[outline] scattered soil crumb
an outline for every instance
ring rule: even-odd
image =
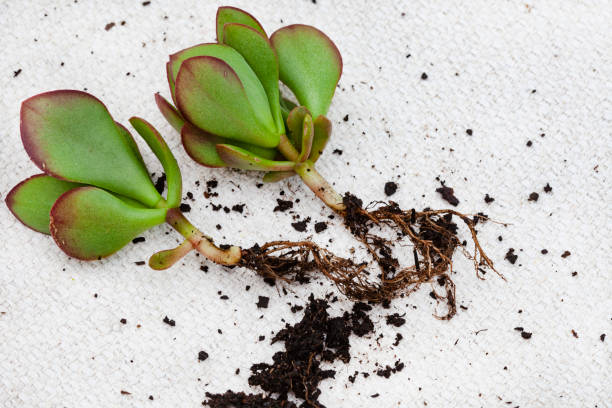
[[[421,75],[421,79],[423,80],[427,80],[428,78],[428,77],[427,73],[423,72]]]
[[[518,256],[518,255],[514,253],[514,248],[509,248],[506,254],[504,259],[508,260],[511,264],[515,264],[517,260]]]
[[[565,250],[561,256],[562,258],[566,258],[570,256],[571,254],[571,252],[567,250],[566,251]]]
[[[457,206],[459,203],[459,201],[454,194],[454,189],[450,187],[445,186],[445,182],[440,182],[442,186],[436,189],[436,192],[440,193],[443,199],[449,203],[454,206]]]
[[[393,182],[390,181],[385,183],[384,190],[386,196],[390,196],[396,193],[397,189],[398,189],[398,185],[394,182]]]
[[[170,326],[174,327],[176,325],[175,320],[167,318],[169,317],[167,316],[166,315],[162,321]]]
[[[485,203],[489,204],[495,201],[496,200],[487,193],[484,198]]]
[[[343,117],[343,121],[346,122],[348,122],[349,118],[349,115],[347,114]]]
[[[198,356],[198,361],[206,361],[204,360],[208,359],[209,355],[207,352],[203,351],[199,351]]]
[[[111,22],[107,24],[106,24],[104,28],[107,32],[108,31],[113,28],[116,24],[115,22]]]
[[[291,224],[294,229],[299,232],[305,232],[307,227],[307,224],[310,222],[311,218],[309,217],[301,221],[292,223]]]
[[[120,391],[121,395],[131,395],[131,393],[127,391],[123,390]]]
[[[466,134],[470,136],[474,135],[473,134],[473,130],[471,129],[466,129]]]
[[[191,208],[191,206],[189,204],[185,203],[181,203],[179,207],[180,211],[184,213],[190,212]]]
[[[159,194],[162,194],[164,191],[166,179],[166,174],[164,173],[162,173],[160,177],[156,180],[154,185]]]
[[[530,193],[528,200],[529,201],[537,202],[539,198],[539,194],[535,192],[531,192],[533,193]]]
[[[391,374],[394,374],[402,371],[405,365],[399,360],[394,363],[394,367],[392,367],[388,365],[383,369],[381,369],[377,370],[376,374],[381,377],[388,378],[390,378]]]
[[[571,332],[574,338],[579,338],[578,333],[573,329],[572,328]]]
[[[269,297],[264,296],[260,296],[258,297],[258,301],[256,304],[258,308],[268,308],[269,302]]]
[[[18,69],[17,70],[13,72],[13,76],[14,78],[18,76],[19,76],[22,71],[22,69],[20,68]]]
[[[401,316],[397,313],[393,313],[395,314],[389,315],[386,318],[386,322],[388,325],[392,325],[396,327],[400,327],[406,323],[406,320]]]
[[[277,205],[273,210],[273,212],[283,212],[289,209],[293,208],[293,202],[288,200],[276,199],[277,203]]]
[[[318,233],[319,233],[327,229],[327,224],[324,222],[316,222],[314,228],[315,226],[315,232]]]
[[[332,153],[332,154],[341,155],[343,154],[343,151],[339,149],[334,149]]]
[[[138,243],[145,242],[145,237],[137,237],[132,240],[132,243],[136,244]]]
[[[551,193],[553,189],[548,182],[544,188],[543,187],[544,192],[549,193]]]

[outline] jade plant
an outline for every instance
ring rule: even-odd
[[[314,168],[331,134],[331,123],[326,116],[342,71],[342,58],[336,46],[323,32],[311,26],[296,24],[281,28],[268,37],[261,24],[249,13],[233,7],[220,7],[216,16],[217,42],[197,45],[171,55],[165,67],[173,104],[158,93],[155,97],[159,109],[168,122],[180,133],[183,146],[190,157],[206,167],[226,167],[264,172],[262,181],[275,182],[297,175],[328,206],[343,217],[347,227],[365,245],[382,271],[382,282],[378,289],[388,293],[446,274],[452,267],[451,259],[456,248],[465,246],[457,235],[457,225],[451,220],[454,214],[469,227],[475,247],[474,262],[478,274],[483,266],[493,268],[493,264],[479,245],[474,227],[483,216],[470,217],[452,210],[403,210],[391,201],[372,210],[364,209],[361,200],[348,192],[342,197]],[[414,248],[414,266],[402,269],[390,245],[394,242],[372,233],[372,227],[383,225],[396,229],[399,237],[408,237]],[[280,93],[279,81],[285,84],[295,97],[294,102]],[[451,280],[446,279],[447,296],[451,298]]]
[[[157,269],[168,268],[192,248],[215,262],[228,265],[237,263],[242,256],[239,248],[220,249],[186,219],[178,208],[181,201],[181,174],[175,159],[161,135],[146,120],[132,116],[130,123],[161,162],[167,177],[168,190],[166,199],[156,190],[136,143],[127,129],[113,119],[104,104],[90,94],[73,90],[59,90],[36,95],[23,102],[20,114],[22,144],[31,159],[43,172],[22,181],[11,190],[5,199],[9,209],[22,223],[38,232],[51,235],[58,246],[69,256],[84,260],[97,260],[115,253],[142,232],[160,224],[167,223],[186,238],[178,248],[155,253],[148,264]]]

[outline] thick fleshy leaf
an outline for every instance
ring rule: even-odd
[[[162,96],[158,92],[155,95],[155,100],[159,110],[167,121],[174,129],[180,133],[185,120],[177,109],[169,102]]]
[[[319,115],[314,121],[314,138],[312,144],[311,152],[309,158],[312,162],[316,162],[322,153],[331,135],[332,129],[332,124],[325,116]]]
[[[251,106],[253,114],[259,123],[270,133],[278,133],[272,115],[265,90],[256,74],[240,53],[233,48],[227,45],[215,44],[201,44],[184,50],[170,56],[171,69],[175,85],[175,99],[177,107],[181,108],[176,93],[176,84],[178,80],[178,76],[183,63],[191,58],[205,56],[218,58],[230,66],[238,77],[241,83],[247,98]],[[212,89],[218,92],[223,90]],[[246,116],[246,111],[241,114]]]
[[[301,148],[300,153],[298,157],[298,162],[302,162],[308,159],[311,152],[314,136],[314,129],[312,117],[308,113],[304,118],[302,126]]]
[[[226,43],[223,34],[224,33],[223,29],[226,24],[233,23],[243,24],[252,28],[260,33],[267,38],[267,35],[261,25],[252,15],[241,9],[233,7],[226,6],[224,7],[219,7],[216,16],[216,25],[217,41],[220,43]]]
[[[301,105],[305,105],[311,112],[313,117],[326,114],[329,107],[342,71],[342,61],[340,53],[333,42],[323,33],[314,27],[303,25],[291,25],[280,29],[271,36],[270,40],[277,53],[279,61],[280,79],[293,91]]]
[[[95,97],[81,91],[63,90],[40,94],[24,101],[21,110],[21,136],[25,149],[35,164],[46,173],[55,177],[75,182],[94,185],[137,200],[152,207],[161,199],[150,179],[146,168],[128,140],[114,121],[105,106]]]
[[[281,113],[284,121],[286,122],[290,113],[297,105],[291,101],[281,96],[279,101],[280,103]]]
[[[28,227],[34,230],[45,234],[49,234],[49,214],[52,207],[56,200],[64,193],[72,189],[82,186],[81,184],[60,180],[44,174],[38,174],[24,180],[15,186],[8,194],[5,201],[9,209],[15,217]]]
[[[165,221],[166,209],[145,209],[133,207],[108,192],[98,188],[88,186],[71,190],[61,196],[52,207],[50,215],[50,231],[58,246],[70,256],[85,260],[91,260],[103,258],[119,250],[142,232]]]
[[[178,106],[182,114],[192,123],[201,129],[213,134],[240,141],[265,147],[274,147],[278,145],[280,136],[276,130],[271,115],[263,87],[257,82],[263,96],[265,106],[257,105],[252,105],[253,100],[248,97],[246,89],[235,71],[223,60],[213,57],[206,56],[191,58],[183,62],[177,78],[176,90]],[[255,115],[255,111],[266,111],[269,119],[262,122],[260,117]]]
[[[137,117],[133,117],[129,119],[131,124],[145,141],[154,153],[162,165],[167,178],[168,191],[166,200],[167,202],[165,206],[169,208],[174,208],[180,205],[182,194],[182,178],[178,164],[174,156],[160,133],[148,122],[143,119]]]
[[[297,106],[291,110],[287,118],[287,136],[293,145],[296,149],[300,149],[302,143],[303,123],[305,117],[310,114],[307,108],[303,106]]]
[[[262,180],[263,182],[268,183],[278,182],[290,177],[294,176],[297,174],[293,171],[276,171],[274,172],[269,172],[265,174]]]
[[[144,161],[137,145],[131,134],[123,125],[118,122],[116,122],[120,135],[124,138],[126,142],[142,164],[142,165],[146,167]]]
[[[231,23],[224,26],[224,43],[237,50],[243,57],[256,74],[265,90],[269,101],[270,109],[279,133],[284,133],[284,126],[279,102],[279,77],[278,58],[267,37],[249,26],[235,23]]]
[[[288,171],[293,169],[295,163],[290,161],[277,161],[265,159],[237,146],[225,145],[221,144],[216,146],[219,155],[223,161],[229,167],[247,170],[272,171]]]
[[[258,146],[242,143],[218,136],[206,132],[199,129],[187,122],[183,127],[181,133],[181,137],[183,145],[188,155],[195,161],[207,167],[227,167],[217,152],[216,145],[221,144],[226,144],[235,145],[266,159],[273,159],[276,155],[276,149],[263,148]]]

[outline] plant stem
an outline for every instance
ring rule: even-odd
[[[310,160],[306,160],[305,162],[296,164],[294,169],[308,187],[328,206],[336,212],[342,212],[347,209],[343,203],[343,197],[336,192],[333,188],[318,172]]]
[[[241,248],[232,246],[225,250],[221,249],[214,245],[211,238],[205,235],[189,222],[183,215],[178,208],[173,208],[167,211],[166,222],[170,225],[182,235],[190,242],[194,249],[212,261],[219,264],[226,265],[235,265],[241,260]]]
[[[308,187],[330,208],[337,212],[343,212],[346,208],[343,203],[342,196],[338,193],[333,188],[314,167],[314,163],[307,159],[305,162],[296,164],[294,170],[301,178]],[[281,135],[278,149],[288,160],[297,161],[299,157],[299,154],[286,135]]]

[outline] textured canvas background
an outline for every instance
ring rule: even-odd
[[[612,4],[608,1],[432,1],[391,2],[305,1],[233,2],[255,13],[269,33],[288,23],[314,24],[329,34],[344,55],[344,73],[329,115],[336,128],[319,170],[342,192],[351,190],[367,201],[383,198],[383,183],[392,180],[400,185],[393,198],[405,208],[447,207],[435,191],[438,176],[457,191],[460,212],[485,212],[509,227],[488,223],[478,235],[508,281],[491,276],[479,282],[467,261],[457,260],[457,301],[466,308],[448,323],[431,317],[438,310],[426,286],[409,298],[393,302],[392,310],[374,309],[373,316],[382,338],[352,339],[354,357],[349,365],[338,364],[336,380],[322,383],[322,401],[329,407],[479,407],[612,407],[611,364],[610,173],[612,118]],[[176,243],[179,236],[163,226],[146,233],[146,243],[129,246],[106,261],[86,263],[68,259],[48,238],[24,228],[0,205],[0,407],[199,406],[206,391],[246,390],[250,364],[269,360],[279,346],[268,345],[271,332],[296,319],[286,303],[304,303],[308,294],[334,291],[327,283],[297,287],[286,297],[244,270],[225,271],[190,254],[173,269],[159,273],[133,263]],[[148,118],[164,133],[182,166],[185,190],[195,194],[190,219],[218,241],[246,245],[281,238],[310,238],[344,255],[356,244],[335,219],[323,234],[295,232],[290,225],[295,214],[323,221],[330,214],[296,179],[257,189],[257,175],[198,167],[188,160],[175,133],[156,110],[152,95],[159,90],[168,96],[164,67],[167,55],[188,46],[214,39],[214,16],[218,1],[153,1],[146,7],[139,1],[0,1],[1,174],[0,193],[3,199],[14,184],[37,171],[20,146],[18,113],[21,100],[38,92],[61,88],[87,89],[105,101],[116,120],[126,123],[131,114]],[[374,375],[348,384],[347,377],[357,370],[370,372],[400,358],[407,368],[387,380]],[[281,190],[296,202],[295,213],[271,213]],[[406,313],[407,324],[399,329],[387,327],[383,317],[391,312]],[[245,214],[213,212],[209,203],[228,205],[246,203]],[[204,181],[218,179],[220,198],[203,199]],[[257,295],[271,296],[269,309],[256,309]],[[519,256],[515,266],[502,259],[511,246]],[[334,303],[334,314],[350,307],[349,301]],[[534,334],[529,341],[520,337],[516,325]],[[210,353],[208,361],[197,363],[200,349]],[[405,337],[398,347],[392,346],[396,331]],[[165,315],[177,321],[174,328],[161,322]],[[486,192],[496,199],[489,206],[482,200]],[[526,201],[533,191],[540,193],[538,202]],[[550,195],[541,191],[547,182],[554,188]],[[147,152],[152,171],[160,170]],[[207,275],[199,269],[201,263],[211,267]]]

